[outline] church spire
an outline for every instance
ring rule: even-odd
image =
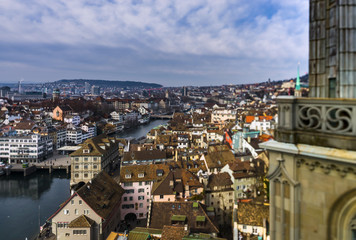
[[[295,97],[300,97],[302,96],[300,88],[300,82],[299,69],[300,63],[298,63],[297,73],[297,77],[296,82],[294,94]]]
[[[298,63],[297,74],[296,85],[295,90],[300,90],[300,82],[299,69],[300,63]]]

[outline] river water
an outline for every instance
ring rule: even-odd
[[[70,195],[69,187],[70,181],[70,175],[66,174],[65,170],[57,170],[50,174],[46,171],[42,170],[24,178],[23,174],[14,173],[9,176],[4,176],[0,177],[0,240],[24,240],[27,238],[30,240],[39,232],[39,226],[44,224],[47,219],[58,209],[59,205],[65,201]],[[145,125],[141,125],[135,128],[127,129],[116,136],[124,138],[131,137],[138,138],[144,136],[153,128],[159,125],[166,124],[168,120],[155,120]]]

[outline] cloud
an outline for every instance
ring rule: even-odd
[[[8,62],[18,63],[46,72],[43,76],[32,80],[45,81],[58,79],[64,74],[84,75],[127,80],[155,81],[169,85],[177,85],[177,80],[185,81],[189,77],[188,84],[201,85],[207,81],[214,83],[262,81],[272,77],[278,79],[294,76],[297,62],[302,62],[302,68],[307,69],[308,45],[308,0],[256,0],[252,1],[236,0],[199,0],[193,1],[171,0],[135,0],[129,1],[109,0],[78,0],[74,1],[60,0],[47,1],[43,0],[1,0],[0,5],[0,47],[3,53],[0,60]],[[8,70],[4,76],[15,78],[15,74]],[[176,80],[170,83],[167,77]]]

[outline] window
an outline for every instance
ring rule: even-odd
[[[73,235],[86,235],[87,233],[87,231],[85,230],[73,230]]]
[[[84,161],[88,161],[88,158],[86,157],[85,156]]]
[[[74,200],[71,200],[71,204],[74,205]]]
[[[75,209],[75,214],[78,215],[78,209]]]
[[[86,163],[84,166],[84,169],[88,169],[88,165]]]
[[[65,215],[69,215],[69,210],[65,209],[64,208],[64,213]]]
[[[329,98],[335,98],[336,96],[336,78],[329,78]]]
[[[243,229],[247,229],[247,226],[245,225],[243,225]]]
[[[122,207],[122,209],[127,209],[134,208],[134,204],[123,204]]]
[[[139,208],[143,208],[143,203],[139,203]]]
[[[133,186],[133,183],[131,182],[125,182],[124,185],[124,187],[129,187]]]
[[[160,199],[163,199],[164,197],[164,195],[160,195]],[[174,205],[173,204],[173,206],[174,206]]]
[[[84,175],[84,178],[88,178],[88,174],[86,172]]]
[[[127,197],[124,197],[123,201],[127,201]]]
[[[139,186],[142,186],[143,182],[139,182]]]
[[[125,178],[130,179],[131,178],[131,174],[125,174]]]
[[[79,174],[75,174],[75,178],[79,178]]]
[[[134,189],[127,189],[126,188],[125,193],[129,194],[134,193]]]
[[[143,178],[144,177],[144,173],[139,173],[138,176],[139,178]],[[141,181],[140,184],[142,185]]]
[[[79,169],[79,165],[75,165],[75,169]]]
[[[257,228],[253,228],[252,230],[254,234],[257,234]]]
[[[93,166],[94,169],[97,169],[97,165],[95,163]]]
[[[139,189],[138,190],[139,193],[144,192],[144,188],[141,188]]]
[[[133,197],[132,196],[128,198],[130,199],[128,200],[133,201]]]
[[[85,209],[84,212],[84,214],[88,215],[89,214],[89,210],[87,209]]]
[[[138,200],[144,200],[144,196],[138,196]]]
[[[82,205],[82,200],[79,200],[79,205]]]
[[[146,181],[145,184],[146,185],[150,185],[150,181]]]

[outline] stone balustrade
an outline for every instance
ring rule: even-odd
[[[278,123],[278,129],[276,135],[277,140],[296,144],[301,143],[328,147],[345,148],[345,147],[350,150],[356,150],[356,99],[339,99],[317,98],[297,98],[287,96],[289,97],[279,97],[277,101],[279,110]],[[340,142],[333,140],[340,140]]]

